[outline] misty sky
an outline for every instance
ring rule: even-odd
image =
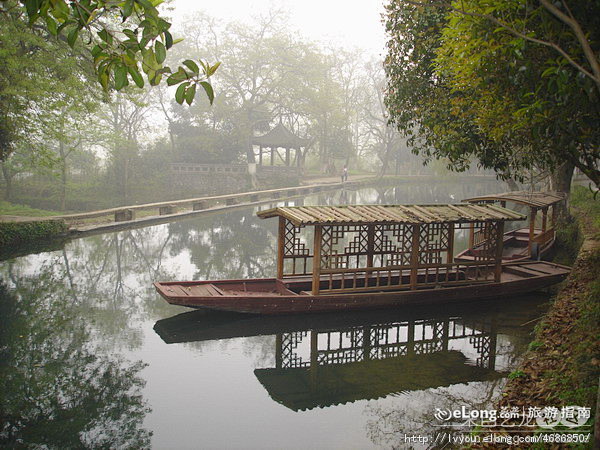
[[[273,8],[281,8],[289,12],[291,24],[309,39],[324,42],[329,42],[349,48],[361,48],[374,55],[382,55],[385,44],[385,34],[380,19],[383,9],[383,0],[364,0],[360,1],[344,0],[220,0],[215,2],[192,0],[175,0],[172,4],[176,10],[172,13],[175,25],[184,17],[189,15],[192,11],[202,10],[215,17],[230,20],[244,21],[252,15],[259,14]]]

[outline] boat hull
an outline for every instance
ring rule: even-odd
[[[448,303],[507,297],[541,289],[562,281],[569,273],[569,267],[549,263],[532,261],[524,263],[504,265],[501,280],[497,282],[476,283],[453,286],[417,289],[413,290],[407,289],[392,291],[372,291],[356,293],[333,294],[321,293],[315,296],[302,289],[309,283],[308,278],[284,279],[222,280],[212,281],[154,282],[156,290],[171,304],[195,308],[202,308],[225,311],[261,314],[283,314],[357,310],[401,307],[409,305],[422,304]]]

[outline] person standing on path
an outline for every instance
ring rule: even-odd
[[[342,182],[344,182],[348,180],[348,170],[347,165],[344,165],[341,177],[342,178]]]

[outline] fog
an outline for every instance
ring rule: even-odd
[[[381,22],[382,4],[375,1],[352,5],[340,1],[316,2],[256,2],[224,1],[213,5],[177,0],[162,7],[162,13],[173,21],[172,31],[175,38],[184,38],[169,50],[166,63],[175,68],[187,59],[221,65],[210,80],[215,96],[212,106],[201,88],[181,105],[175,101],[175,86],[169,88],[164,81],[157,86],[140,89],[133,86],[106,94],[98,84],[85,49],[70,49],[65,43],[47,38],[38,49],[17,61],[31,70],[22,87],[30,96],[15,116],[18,124],[11,153],[2,163],[2,197],[11,203],[56,212],[78,212],[128,205],[315,183],[338,181],[345,166],[352,179],[388,174],[446,176],[445,162],[435,162],[424,168],[422,158],[411,153],[411,142],[387,123],[383,61],[385,35]],[[0,29],[4,36],[29,33],[21,17]]]

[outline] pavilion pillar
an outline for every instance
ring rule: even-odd
[[[277,264],[277,278],[282,279],[284,271],[284,262],[286,225],[286,218],[279,216],[278,237],[278,241]]]
[[[322,225],[315,225],[314,230],[314,243],[313,247],[314,251],[313,262],[312,287],[312,295],[318,295],[320,287],[321,263],[321,254],[322,232]]]
[[[535,234],[535,222],[536,218],[537,210],[535,207],[531,207],[530,210],[529,236],[528,249],[528,253],[530,257],[532,253],[532,247],[533,241]]]
[[[274,164],[274,148],[272,147],[270,147],[271,154],[270,161],[270,165],[273,166]]]
[[[494,281],[499,283],[501,279],[502,267],[503,240],[504,234],[504,222],[500,221],[497,225],[497,234],[495,237],[495,260]]]
[[[414,224],[412,227],[412,239],[410,261],[411,270],[410,279],[410,285],[411,289],[416,289],[418,281],[419,250],[420,226],[419,224]]]
[[[259,147],[259,165],[261,165],[262,167],[263,161],[263,149],[262,145],[260,146]]]
[[[286,154],[285,163],[288,168],[290,165],[290,148],[288,147],[289,148],[285,148]]]
[[[454,245],[454,224],[449,222],[448,227],[448,237],[447,254],[447,258],[446,263],[450,265],[453,261]],[[447,274],[450,271],[448,270]]]

